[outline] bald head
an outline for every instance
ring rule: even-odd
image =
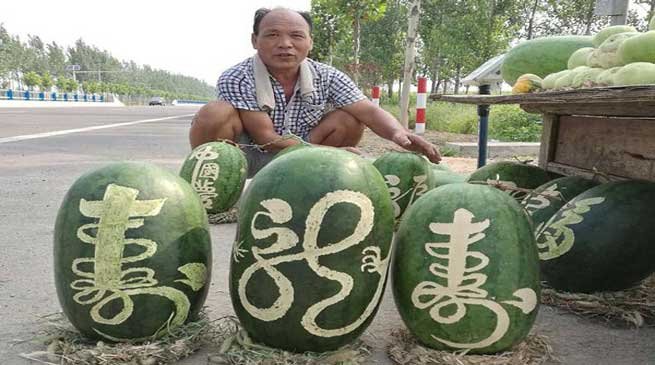
[[[286,8],[278,7],[273,9],[263,8],[258,9],[255,13],[254,18],[253,29],[253,33],[256,37],[259,33],[260,25],[264,17],[269,14],[282,15],[293,17],[298,17],[304,20],[307,25],[309,29],[310,35],[313,28],[312,20],[309,12],[299,11],[293,10]]]

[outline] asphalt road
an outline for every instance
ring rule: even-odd
[[[121,108],[0,109],[0,364],[30,364],[17,354],[44,349],[37,344],[23,341],[30,339],[39,328],[37,321],[39,317],[60,311],[53,280],[52,237],[57,210],[67,190],[77,177],[90,170],[111,162],[131,160],[152,162],[177,172],[189,150],[187,139],[190,117],[197,109],[190,107]],[[541,306],[536,331],[549,337],[556,355],[566,364],[655,364],[655,329],[647,328],[638,330],[612,328],[600,323],[561,313],[557,309]],[[236,227],[232,224],[211,226],[214,260],[212,283],[207,302],[212,318],[232,313],[227,284],[229,257]],[[390,364],[384,353],[391,329],[403,327],[388,289],[378,314],[366,334],[367,341],[375,346],[374,359],[380,364]],[[189,365],[206,364],[206,350],[181,362]]]

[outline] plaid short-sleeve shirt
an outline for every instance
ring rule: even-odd
[[[356,102],[366,98],[361,91],[348,76],[333,67],[308,59],[307,60],[312,71],[314,91],[303,97],[298,86],[288,104],[286,101],[283,86],[276,80],[269,75],[275,100],[275,108],[264,110],[257,103],[253,58],[249,58],[227,70],[219,77],[216,88],[218,99],[227,101],[236,109],[267,112],[273,123],[276,133],[282,135],[291,133],[307,140],[309,133],[320,121],[327,112]]]

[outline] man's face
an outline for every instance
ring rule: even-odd
[[[312,40],[310,36],[309,26],[305,20],[301,15],[295,12],[286,10],[274,10],[264,16],[259,26],[259,31],[258,35],[252,35],[252,42],[253,46],[257,51],[264,64],[273,72],[292,72],[296,71],[301,63],[308,55],[312,47]]]

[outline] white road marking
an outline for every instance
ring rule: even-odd
[[[5,143],[33,139],[43,138],[74,133],[84,132],[94,130],[104,129],[138,124],[154,122],[173,119],[193,116],[195,114],[186,114],[182,115],[153,119],[149,119],[126,122],[81,128],[79,128],[48,132],[34,134],[14,136],[10,137],[0,138],[0,144]]]

